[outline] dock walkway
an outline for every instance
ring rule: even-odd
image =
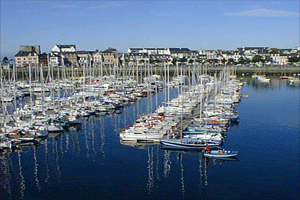
[[[189,115],[185,116],[183,116],[183,118],[182,122],[179,122],[176,127],[176,130],[174,131],[175,135],[179,135],[181,131],[182,132],[185,131],[190,124],[192,123],[192,119],[196,116],[200,114],[200,104],[198,104],[192,111]],[[209,95],[209,97],[205,96],[202,100],[202,105],[208,100],[213,98],[214,90],[212,90]],[[204,107],[203,105],[202,108]],[[201,111],[202,113],[202,110]]]

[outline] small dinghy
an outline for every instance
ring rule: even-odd
[[[215,158],[224,158],[235,157],[237,156],[239,152],[238,151],[234,151],[220,150],[212,150],[208,152],[204,152],[204,157]]]

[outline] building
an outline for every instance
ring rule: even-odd
[[[170,55],[169,49],[167,48],[129,48],[128,51],[128,53],[147,53],[149,55]]]
[[[59,45],[55,44],[52,48],[51,52],[55,53],[66,52],[76,52],[76,45]]]
[[[40,46],[38,45],[34,46],[24,45],[20,45],[19,50],[19,51],[15,56],[15,62],[17,67],[19,67],[38,66],[39,62]]]
[[[87,67],[92,65],[93,64],[92,60],[92,56],[93,52],[91,51],[77,51],[77,53],[78,63],[80,67]]]
[[[103,62],[102,53],[101,51],[97,50],[96,51],[92,53],[92,58],[94,65],[98,66]]]
[[[60,54],[62,61],[63,59],[63,64],[68,67],[73,66],[71,65],[76,66],[78,66],[78,57],[77,52],[64,52],[60,53]]]
[[[24,52],[36,52],[38,55],[41,54],[40,47],[39,45],[32,46],[28,45],[20,45],[19,47],[19,51]]]
[[[270,54],[270,58],[272,59],[272,64],[277,65],[284,65],[288,64],[288,57],[287,55],[279,54]]]
[[[116,49],[112,48],[109,48],[104,51],[102,53],[103,64],[117,64],[117,54],[118,54]]]
[[[77,66],[78,64],[77,60],[76,45],[60,45],[56,44],[52,47],[51,52],[49,56],[50,64],[50,65],[55,66],[59,66],[63,64],[63,65],[68,66],[74,65]]]
[[[196,59],[196,54],[200,54],[199,53],[198,51],[191,51],[190,49],[186,48],[168,48],[168,49],[169,56],[170,54],[172,58],[185,58]]]
[[[45,53],[40,54],[39,57],[39,64],[41,64],[43,66],[48,66],[48,54],[44,52]]]
[[[19,67],[26,67],[30,66],[35,67],[33,66],[38,66],[39,62],[39,57],[37,53],[35,52],[25,52],[19,51],[15,56],[16,66]]]
[[[236,49],[239,51],[240,51],[245,54],[245,53],[248,54],[267,54],[269,51],[269,47],[241,47]]]
[[[56,53],[51,52],[49,55],[49,64],[52,66],[60,66],[61,64],[61,60],[62,60],[60,55]]]

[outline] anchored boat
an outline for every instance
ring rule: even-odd
[[[235,157],[237,156],[239,152],[237,151],[220,150],[212,150],[208,152],[206,152],[204,153],[204,157],[215,158],[224,158]]]

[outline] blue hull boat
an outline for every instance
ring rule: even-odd
[[[190,141],[190,142],[187,140],[173,139],[175,140],[165,140],[160,142],[164,145],[164,148],[180,149],[183,150],[195,150],[193,151],[199,150],[203,150],[206,146],[208,144],[210,148],[216,148],[220,147],[221,144],[217,142],[207,142],[209,143]]]
[[[219,159],[226,158],[235,157],[237,156],[239,152],[237,151],[218,150],[212,150],[208,152],[206,152],[204,153],[204,157],[213,158],[221,158]]]

